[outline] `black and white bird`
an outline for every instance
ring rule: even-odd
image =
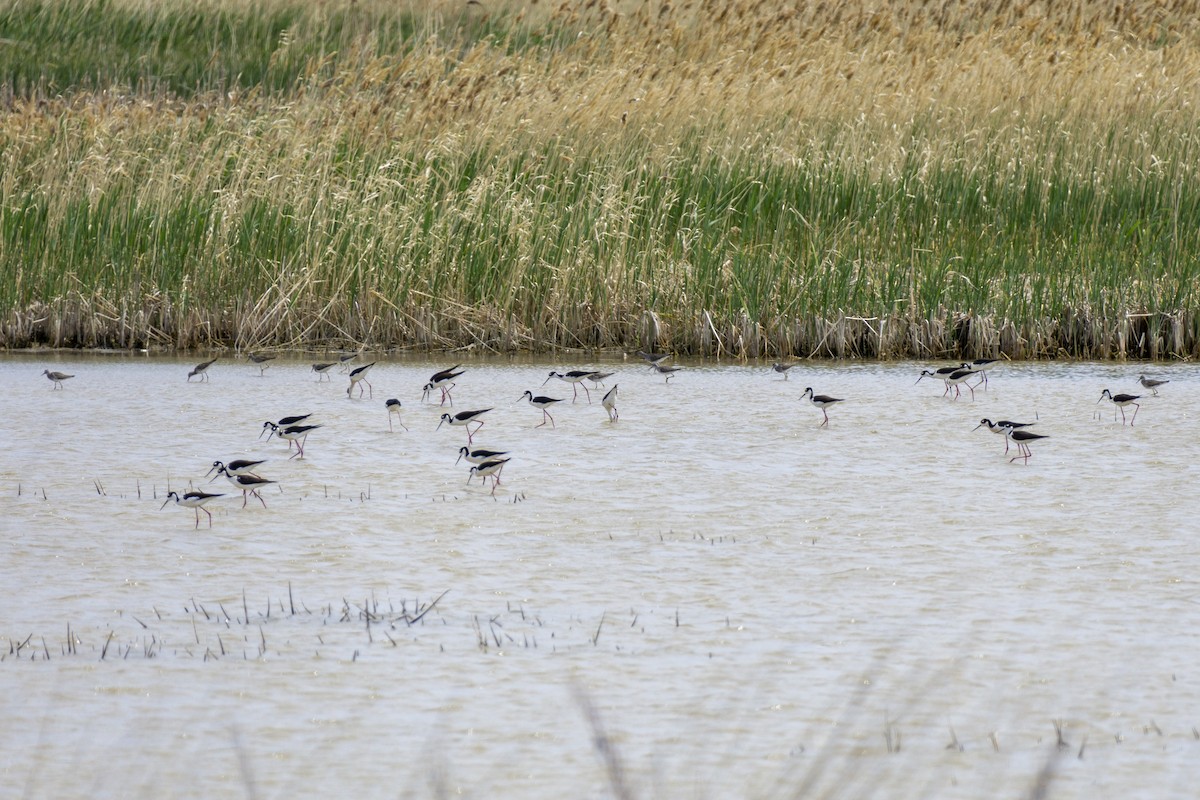
[[[293,425],[285,428],[281,427],[275,431],[277,436],[295,444],[298,452],[294,454],[289,458],[304,458],[304,444],[306,443],[307,435],[313,431],[322,427],[322,425]]]
[[[1132,417],[1129,421],[1130,427],[1135,423],[1137,411],[1140,409],[1140,404],[1136,402],[1141,397],[1140,395],[1120,394],[1112,395],[1108,389],[1104,389],[1098,403],[1108,398],[1120,409],[1123,425],[1126,420],[1124,410],[1126,406],[1133,405],[1135,409]]]
[[[1152,391],[1153,395],[1157,396],[1158,394],[1157,388],[1171,381],[1167,380],[1163,380],[1147,378],[1144,374],[1139,377],[1139,382],[1143,387]]]
[[[258,438],[261,439],[265,433],[269,436],[277,433],[280,429],[294,426],[302,423],[306,420],[311,417],[311,413],[307,414],[287,416],[275,422],[268,421],[264,422]],[[292,448],[290,443],[289,445],[289,452]]]
[[[1009,464],[1019,458],[1023,458],[1026,464],[1032,455],[1028,444],[1043,438],[1048,438],[1046,435],[1038,434],[1021,429],[1008,429],[1006,436],[1018,447],[1019,455],[1010,458]]]
[[[1002,362],[998,359],[982,358],[971,360],[966,366],[981,375],[983,385],[985,390],[987,389],[988,379],[988,373]]]
[[[218,493],[209,493],[201,491],[189,491],[181,495],[174,491],[170,491],[160,510],[173,500],[177,505],[195,510],[195,530],[199,525],[199,514],[202,510],[208,517],[210,529],[212,526],[212,514],[203,507],[205,503],[225,495]]]
[[[531,391],[526,390],[517,402],[523,399],[528,400],[529,404],[534,407],[543,411],[543,422],[534,427],[543,427],[548,420],[552,427],[556,427],[553,417],[549,413],[548,408],[557,403],[563,402],[561,399],[544,396],[535,396]]]
[[[968,382],[970,378],[978,374],[975,370],[964,368],[951,373],[945,379],[948,388],[953,386],[955,393],[954,400],[961,396],[960,387],[961,384],[966,384],[971,393],[972,400],[974,400],[974,387]]]
[[[222,474],[231,475],[248,475],[257,477],[256,468],[267,461],[265,460],[259,460],[237,459],[229,462],[214,461],[212,466],[206,475],[206,477],[214,472],[218,474],[213,476],[213,481]]]
[[[74,377],[74,375],[56,371],[47,370],[43,370],[43,374],[54,384],[52,390],[63,389],[63,381]]]
[[[829,421],[827,410],[828,407],[843,401],[845,398],[836,398],[826,395],[818,395],[814,393],[812,387],[807,387],[801,397],[801,399],[808,397],[813,405],[822,410],[824,416],[824,420],[819,427],[827,425]]]
[[[361,382],[366,384],[370,391],[370,397],[373,397],[373,387],[366,378],[367,372],[374,366],[376,362],[371,363],[352,369],[349,374],[350,383],[347,389],[347,395],[351,398],[353,388]],[[362,387],[359,385],[360,399],[362,394]]]
[[[191,378],[198,375],[200,376],[202,382],[207,381],[209,378],[207,371],[215,361],[220,357],[217,357],[197,365],[189,372],[187,380],[190,382]]]
[[[460,370],[461,364],[457,364],[450,368],[434,373],[423,389],[422,401],[427,400],[430,393],[435,389],[439,389],[441,393],[441,399],[438,405],[444,405],[449,398],[452,408],[453,404],[451,393],[456,384],[455,379],[463,374],[466,370]]]
[[[462,446],[459,451],[459,456],[455,463],[465,458],[470,464],[480,464],[509,454],[509,451],[497,451],[485,449],[471,449],[466,446]]]
[[[573,387],[573,403],[577,398],[577,389],[586,380],[596,372],[589,370],[573,370],[565,373],[560,373],[556,371],[551,371],[547,379],[543,382],[542,387],[552,378],[557,378],[565,382],[570,383]],[[589,403],[590,403],[590,392],[587,386],[583,386]]]
[[[943,380],[945,387],[944,396],[949,393],[950,386],[948,379],[951,374],[967,368],[967,364],[963,363],[958,365],[939,368],[935,370],[923,370],[915,383],[919,383],[925,377],[929,377]]]
[[[483,427],[484,423],[479,417],[492,410],[491,408],[459,412],[455,414],[443,413],[437,429],[446,424],[452,426],[461,426],[466,428],[468,435],[468,445],[473,441],[473,434]],[[471,427],[472,423],[476,425],[473,431]]]
[[[602,405],[608,414],[610,422],[614,422],[618,420],[619,416],[616,406],[619,383],[608,391],[602,398]]]
[[[983,418],[973,431],[981,427],[986,427],[995,434],[1004,436],[1006,448],[1005,453],[1007,454],[1009,447],[1008,433],[1012,430],[1017,430],[1031,426],[1036,423],[1019,423],[1006,420],[1002,420],[994,422],[987,418]]]
[[[471,474],[468,478],[468,483],[474,475],[480,477],[486,485],[486,478],[491,477],[493,481],[492,490],[491,494],[494,496],[497,487],[500,481],[500,475],[504,466],[510,459],[505,458],[501,459],[500,458],[486,461],[471,467]]]
[[[267,505],[258,490],[277,482],[266,479],[260,476],[244,474],[238,475],[231,473],[223,467],[218,470],[219,474],[223,474],[231,484],[243,491],[243,508],[245,508],[249,497],[253,496],[260,500],[265,509]]]
[[[397,420],[406,431],[410,431],[400,418],[402,411],[402,405],[399,399],[393,398],[386,401],[385,405],[388,412],[389,426],[389,431],[393,433],[392,417],[395,416]]]

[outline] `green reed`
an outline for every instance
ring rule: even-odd
[[[683,89],[729,98],[730,106],[698,115],[676,89],[656,100],[656,83],[682,81],[678,68],[636,89],[651,115],[629,101],[628,76],[598,81],[649,35],[568,13],[532,22],[507,13],[415,14],[381,4],[335,5],[320,14],[295,4],[69,3],[17,0],[0,13],[0,36],[21,44],[0,52],[12,112],[0,126],[0,258],[10,279],[0,284],[3,344],[312,346],[337,341],[384,347],[625,347],[656,344],[694,353],[836,355],[1187,356],[1199,348],[1195,307],[1200,233],[1193,107],[1083,107],[1050,99],[1020,111],[1002,96],[943,109],[910,105],[866,115],[837,65],[811,91],[841,100],[806,116],[755,111],[779,83],[748,67],[744,79],[696,69]],[[698,34],[678,47],[704,55],[725,45]],[[46,53],[44,65],[13,53]]]

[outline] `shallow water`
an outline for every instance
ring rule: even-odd
[[[184,380],[194,361],[114,355],[12,354],[0,358],[0,671],[5,677],[0,782],[12,796],[187,797],[292,795],[606,797],[625,785],[634,797],[1029,796],[1041,773],[1052,797],[1187,796],[1200,777],[1196,489],[1200,379],[1191,364],[1154,368],[1172,382],[1144,400],[1133,427],[1097,401],[1103,388],[1136,393],[1142,365],[1015,363],[994,370],[988,388],[952,401],[929,379],[913,384],[925,364],[799,364],[785,381],[762,365],[691,363],[669,383],[637,362],[588,363],[618,373],[620,422],[610,424],[594,390],[591,403],[546,373],[583,365],[507,359],[472,361],[454,391],[455,410],[493,407],[475,444],[512,451],[494,498],[455,459],[466,432],[437,425],[443,408],[421,401],[421,384],[451,361],[387,360],[369,372],[374,397],[347,399],[345,374],[320,383],[305,360],[280,358],[265,372],[231,356],[216,362],[209,383]],[[243,508],[238,489],[204,476],[214,459],[269,458],[261,474],[278,482]],[[1009,463],[1002,438],[974,427],[981,417],[1035,420],[1041,434],[1029,463]],[[296,460],[283,440],[256,440],[264,420],[309,411],[320,425]],[[162,503],[167,491],[201,487],[227,494],[208,505],[214,519]],[[566,398],[543,429],[540,412],[517,400],[525,389]],[[823,415],[799,397],[806,386],[847,399]],[[389,432],[384,399],[400,398],[408,431]],[[48,367],[77,375],[56,392],[40,372]]]

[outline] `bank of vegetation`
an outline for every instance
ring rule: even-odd
[[[1200,3],[1029,0],[852,2],[547,0],[407,3],[379,0],[6,0],[0,17],[0,345],[278,349],[338,346],[520,350],[651,348],[705,356],[1189,358],[1200,354]]]

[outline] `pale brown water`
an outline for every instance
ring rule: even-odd
[[[533,429],[541,413],[516,400],[525,389],[571,399],[571,388],[545,376],[581,363],[471,361],[455,392],[455,410],[494,406],[475,444],[513,451],[494,500],[454,459],[466,433],[437,426],[441,408],[420,402],[421,384],[451,361],[382,361],[370,374],[374,399],[347,399],[344,374],[319,384],[305,361],[280,359],[266,373],[232,356],[216,362],[208,384],[184,381],[195,360],[19,354],[0,358],[0,671],[3,678],[0,797],[436,796],[607,797],[622,780],[636,797],[1028,797],[1047,764],[1050,797],[1189,797],[1200,778],[1200,690],[1196,465],[1199,379],[1191,364],[1150,370],[1173,381],[1143,403],[1134,427],[1120,425],[1100,390],[1137,392],[1143,365],[1007,364],[993,372],[989,390],[952,402],[929,380],[913,385],[924,364],[798,365],[785,382],[763,365],[691,364],[668,384],[637,362],[587,364],[617,371],[621,420],[610,425],[596,393],[553,410],[558,427]],[[247,507],[223,478],[207,488],[225,493],[197,532],[192,510],[161,506],[167,490],[202,486],[213,459],[269,457],[261,472],[279,483]],[[304,460],[289,460],[285,441],[255,441],[264,420],[307,411],[324,427],[309,436]],[[981,417],[1039,420],[1031,462],[1009,464],[1001,437],[973,428]],[[597,750],[593,724],[603,725],[625,772],[614,780]],[[830,411],[830,426],[799,394],[807,387],[848,399]],[[401,398],[410,432],[389,433],[385,398]],[[77,374],[59,392],[39,373],[46,368]],[[405,621],[442,596],[414,626]],[[1069,745],[1056,749],[1055,720]]]

